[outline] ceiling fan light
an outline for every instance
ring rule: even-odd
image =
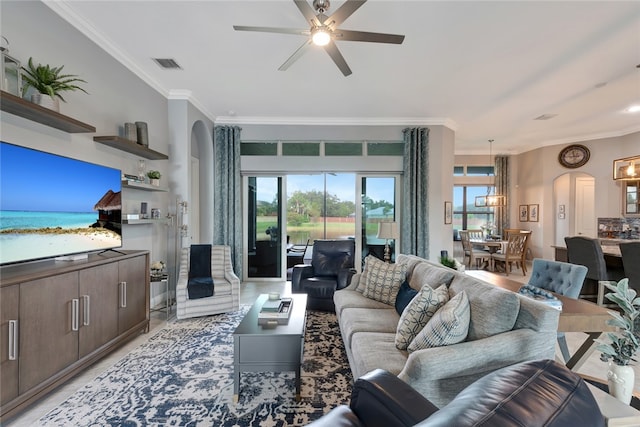
[[[323,46],[327,45],[330,41],[331,39],[331,35],[325,29],[319,28],[315,30],[314,31],[312,35],[312,40],[315,45],[319,46]]]

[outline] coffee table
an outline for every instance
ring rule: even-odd
[[[237,403],[239,395],[240,376],[241,372],[272,372],[295,371],[296,400],[300,400],[301,378],[301,367],[303,355],[307,298],[307,294],[296,294],[288,295],[293,299],[292,310],[288,323],[284,325],[268,325],[262,326],[258,324],[258,315],[263,304],[268,298],[267,293],[259,296],[249,311],[234,332],[234,402]]]

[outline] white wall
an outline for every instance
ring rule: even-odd
[[[61,113],[97,127],[96,133],[70,134],[3,112],[0,117],[1,121],[0,138],[11,143],[120,169],[126,173],[137,174],[137,162],[140,157],[94,142],[93,136],[118,135],[121,131],[120,127],[126,122],[144,121],[148,123],[150,148],[169,155],[168,118],[167,99],[145,83],[63,20],[41,2],[4,2],[0,3],[2,33],[10,42],[10,54],[25,64],[31,56],[37,62],[54,66],[64,65],[64,72],[78,75],[88,82],[82,86],[90,93],[74,92],[65,95],[66,103],[61,103]],[[167,238],[170,233],[166,226],[158,225],[123,225],[123,249],[150,250],[152,260],[167,260]],[[124,190],[123,195],[123,212],[139,211],[140,201],[147,201],[149,209],[158,207],[163,214],[167,213],[169,193]],[[165,187],[170,174],[169,164],[166,160],[146,160],[147,169],[161,170]]]
[[[614,159],[640,154],[640,131],[626,136],[578,142],[589,148],[591,155],[588,164],[576,169],[567,169],[560,165],[557,159],[559,151],[568,144],[544,147],[517,156],[518,166],[513,172],[512,179],[517,185],[514,204],[540,204],[540,223],[517,223],[517,216],[515,225],[533,230],[531,248],[534,256],[553,259],[554,255],[552,245],[563,241],[564,236],[556,236],[555,232],[557,220],[557,204],[554,200],[554,180],[568,173],[589,175],[595,177],[595,217],[622,217],[622,189],[621,184],[612,180],[612,167]],[[567,210],[565,225],[559,224],[558,230],[562,233],[572,231],[570,219],[573,215]],[[566,202],[566,208],[570,209],[570,202]]]

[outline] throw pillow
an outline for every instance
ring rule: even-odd
[[[439,310],[435,314],[409,345],[407,351],[412,352],[421,349],[444,346],[458,343],[464,341],[468,334],[470,318],[470,308],[469,301],[464,290],[452,298]]]
[[[371,255],[368,255],[364,261],[364,265],[356,290],[362,293],[365,291],[367,282],[368,273],[371,268],[369,266],[371,262],[374,262],[378,259]]]
[[[368,271],[366,277],[366,286],[363,295],[368,298],[390,305],[394,306],[400,285],[406,280],[406,264],[392,264],[381,261],[373,257],[367,257],[367,263],[366,268]]]
[[[396,330],[395,345],[400,350],[406,350],[409,345],[425,326],[434,315],[449,299],[448,289],[446,285],[442,285],[434,290],[430,285],[425,284],[402,313]]]
[[[400,287],[396,298],[395,307],[398,315],[402,315],[404,310],[411,301],[418,293],[418,291],[410,287],[406,279]]]

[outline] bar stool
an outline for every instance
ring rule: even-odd
[[[584,294],[580,296],[585,299],[596,297],[596,301],[598,305],[604,305],[605,282],[611,282],[609,277],[601,245],[598,239],[590,238],[579,236],[573,237],[564,237],[567,248],[567,257],[569,263],[583,265],[587,267],[588,271],[586,275],[585,282],[593,285],[586,288],[592,292],[594,287],[597,289],[597,294]]]
[[[625,276],[629,279],[629,286],[638,292],[640,292],[640,241],[638,242],[621,243],[619,244]]]

